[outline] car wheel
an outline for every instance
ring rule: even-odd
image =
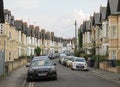
[[[71,67],[71,70],[73,70],[75,69]]]
[[[55,76],[54,75],[53,80],[57,80],[57,76]]]
[[[30,76],[27,77],[27,82],[30,82],[32,80],[28,77]]]

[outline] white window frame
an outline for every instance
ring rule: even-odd
[[[111,26],[111,38],[117,38],[117,27],[115,26]]]
[[[116,51],[112,51],[112,59],[117,59],[117,55]]]

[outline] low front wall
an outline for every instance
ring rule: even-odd
[[[106,71],[108,67],[111,67],[110,63],[105,61],[104,62],[100,62],[100,69],[105,70]]]
[[[118,67],[108,67],[107,70],[108,71],[116,73],[120,73],[120,66],[116,66]]]
[[[100,65],[100,69],[101,69],[105,71],[113,72],[116,73],[120,73],[120,66],[112,67],[111,67],[110,63],[106,62],[101,62]]]
[[[21,59],[16,60],[8,62],[7,61],[6,68],[6,73],[10,73],[14,70],[18,68],[23,66],[23,65],[27,64],[27,58],[23,58]]]

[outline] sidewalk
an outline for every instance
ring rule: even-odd
[[[96,75],[110,81],[112,81],[120,84],[120,73],[118,74],[119,73],[114,73],[102,70],[93,68],[89,68],[91,72],[95,73]]]
[[[24,87],[26,81],[26,77],[27,69],[24,65],[23,67],[21,67],[15,70],[9,75],[5,77],[1,77],[0,80],[0,87]]]

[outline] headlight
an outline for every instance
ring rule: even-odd
[[[50,68],[50,72],[53,72],[57,70],[53,67],[54,68]]]
[[[29,73],[34,73],[34,69],[30,68],[29,71]]]
[[[76,66],[77,64],[78,63],[73,63],[73,66]]]

